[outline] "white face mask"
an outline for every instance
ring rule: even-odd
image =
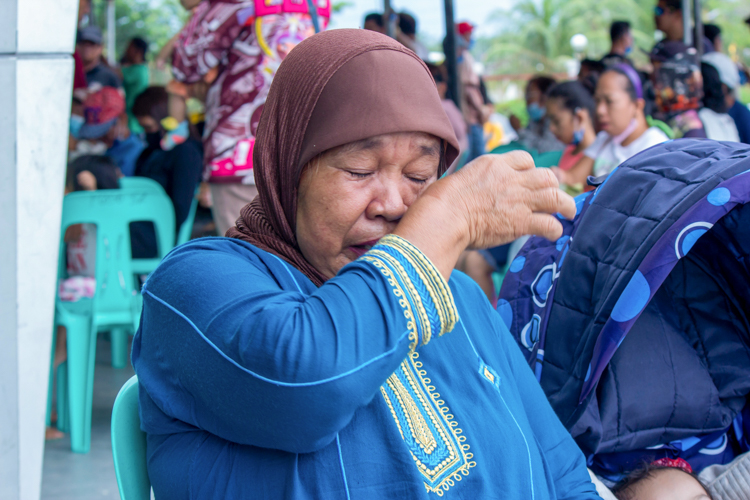
[[[628,137],[634,132],[638,125],[637,119],[633,118],[627,128],[621,133],[614,137],[613,136],[613,141],[617,144],[621,144]]]

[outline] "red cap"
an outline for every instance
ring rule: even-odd
[[[468,22],[461,22],[456,25],[457,30],[460,35],[463,35],[468,33],[472,33],[474,26]]]
[[[80,138],[85,139],[97,139],[105,135],[114,124],[115,120],[125,111],[125,101],[121,92],[117,89],[113,87],[104,87],[88,94],[83,104],[85,122],[79,133]]]
[[[99,90],[88,94],[84,102],[84,116],[88,124],[95,125],[108,122],[116,118],[125,111],[125,103],[124,98],[119,90],[113,87],[103,87]]]

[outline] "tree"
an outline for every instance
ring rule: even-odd
[[[149,43],[151,54],[155,53],[175,34],[181,29],[188,16],[188,12],[180,5],[179,0],[115,0],[116,38],[116,55],[117,60],[122,56],[130,40],[137,35],[143,38]],[[107,1],[100,0],[93,2],[92,13],[96,24],[101,27],[106,36]]]
[[[722,37],[724,44],[724,51],[737,60],[747,66],[750,65],[750,29],[743,21],[750,13],[750,4],[744,1],[722,0],[707,0],[703,5],[703,16],[704,22],[709,22],[719,25],[722,30]]]
[[[509,9],[496,12],[491,18],[499,27],[499,34],[478,43],[478,49],[485,53],[482,57],[490,73],[524,73],[541,71],[550,72],[564,71],[566,61],[575,55],[569,41],[577,33],[585,34],[589,41],[585,56],[600,57],[609,49],[609,26],[613,20],[626,20],[631,23],[636,45],[647,50],[653,45],[653,19],[653,0],[542,0],[521,0]]]

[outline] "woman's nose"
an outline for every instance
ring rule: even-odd
[[[376,189],[369,205],[367,214],[369,218],[381,217],[389,221],[398,221],[404,214],[415,197],[409,193],[408,186],[403,185],[409,181],[398,179],[384,179]]]

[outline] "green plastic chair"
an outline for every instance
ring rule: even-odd
[[[502,154],[517,150],[524,151],[528,152],[534,156],[534,152],[530,151],[519,143],[514,141],[504,145],[499,146],[488,153],[491,154]]]
[[[114,403],[111,422],[111,435],[114,466],[121,500],[150,500],[151,485],[147,468],[147,453],[146,434],[141,430],[138,407],[138,383],[137,376],[133,376],[121,388]]]
[[[193,227],[197,210],[198,202],[199,187],[196,187],[196,191],[192,200],[190,209],[186,219],[181,226],[177,234],[176,246],[182,245],[191,239]]]
[[[564,151],[550,151],[552,152],[539,153],[534,157],[536,168],[549,168],[558,165],[561,157]]]
[[[135,176],[129,177],[121,177],[119,181],[120,187],[122,189],[131,189],[135,188],[144,189],[154,189],[166,194],[161,185],[156,181],[150,178]]]
[[[144,177],[124,177],[120,179],[120,187],[125,190],[140,189],[150,190],[158,196],[165,198],[169,203],[172,215],[174,219],[174,208],[170,199],[160,184],[156,181],[152,179]],[[132,259],[131,265],[134,273],[140,275],[147,275],[154,271],[166,253],[159,252],[157,258],[139,259]],[[174,248],[174,229],[172,229],[172,238],[169,249]]]
[[[94,367],[97,332],[110,331],[112,346],[112,365],[123,368],[127,363],[127,335],[134,331],[141,303],[139,290],[132,269],[129,224],[135,221],[152,221],[156,227],[159,249],[165,255],[171,249],[174,236],[174,216],[170,200],[147,189],[122,189],[72,193],[64,197],[58,270],[58,281],[66,277],[64,236],[67,228],[75,224],[91,223],[96,225],[96,264],[95,268],[96,290],[93,298],[69,303],[56,299],[53,335],[53,358],[58,324],[67,328],[67,361],[58,367],[58,429],[71,434],[71,447],[74,452],[87,453],[90,449]],[[51,396],[48,395],[48,422],[51,409]],[[50,372],[50,389],[52,376]]]
[[[190,209],[186,219],[181,226],[177,233],[176,246],[180,245],[189,241],[191,236],[197,208],[198,202],[197,196],[200,188],[196,187],[195,195],[192,201]],[[151,188],[157,190],[162,193],[166,194],[160,184],[152,179],[143,177],[124,177],[120,179],[120,186],[122,189],[143,188]],[[138,265],[135,267],[142,267]]]

